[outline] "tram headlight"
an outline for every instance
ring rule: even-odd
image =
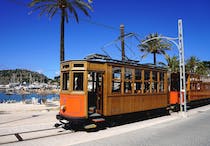
[[[64,112],[66,111],[66,106],[64,105],[63,104],[60,108],[61,111]]]

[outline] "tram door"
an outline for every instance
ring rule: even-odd
[[[88,75],[88,108],[89,114],[93,113],[97,113],[102,114],[103,110],[103,73],[101,72],[89,72]]]

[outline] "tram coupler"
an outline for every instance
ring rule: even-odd
[[[64,124],[59,123],[55,123],[54,126],[56,128],[60,127],[60,126]]]

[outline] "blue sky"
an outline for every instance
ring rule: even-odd
[[[66,60],[73,59],[82,59],[89,54],[96,53],[102,53],[101,48],[106,44],[116,39],[119,35],[119,25],[124,23],[126,32],[134,32],[139,35],[139,39],[143,39],[147,34],[157,32],[164,36],[177,37],[178,30],[177,25],[178,19],[182,18],[183,22],[185,57],[196,56],[201,60],[210,60],[210,36],[210,0],[94,0],[93,4],[94,12],[90,12],[91,16],[90,18],[79,12],[78,12],[81,19],[78,25],[72,16],[65,28],[65,56]],[[59,73],[59,65],[60,18],[58,13],[51,21],[44,15],[40,18],[36,12],[29,15],[30,9],[22,4],[30,2],[30,0],[2,0],[0,7],[0,69],[13,69],[17,68],[28,69],[35,71],[41,72],[52,78]],[[125,41],[136,53],[135,55],[140,59],[141,54],[136,46],[137,42],[132,38]],[[109,53],[119,57],[120,53],[114,44],[104,49]],[[148,62],[152,62],[153,58],[149,55],[146,59],[140,61],[143,63]],[[174,49],[168,53],[171,55],[178,55],[178,51]],[[158,61],[164,61],[163,57],[158,56]],[[110,26],[110,27],[103,26],[105,25]]]

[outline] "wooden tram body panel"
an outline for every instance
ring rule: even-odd
[[[151,95],[143,95],[140,96],[138,95],[113,96],[109,96],[108,98],[107,107],[108,105],[107,111],[104,115],[109,116],[123,114],[135,112],[145,111],[154,109],[163,108],[168,106],[168,97],[164,94],[155,95],[149,94]]]
[[[90,115],[90,108],[97,107],[93,111],[104,116],[110,116],[130,113],[168,107],[169,103],[168,90],[167,69],[153,66],[141,65],[134,65],[123,63],[118,63],[98,61],[76,60],[74,61],[66,61],[61,64],[61,76],[60,109],[59,115],[68,120],[77,119],[88,119]],[[116,66],[119,72],[117,75],[118,79],[115,79],[113,71]],[[139,73],[140,79],[134,80],[137,73]],[[115,88],[119,88],[120,85],[120,90],[115,91]],[[76,86],[80,86],[80,89],[76,89]],[[136,70],[140,71],[136,73]]]
[[[188,100],[191,101],[201,100],[210,98],[210,78],[205,76],[200,76],[195,74],[191,74],[190,76],[189,74],[188,81],[188,86],[187,84],[188,90]]]
[[[122,87],[121,86],[121,91],[118,93],[113,93],[112,90],[112,80],[113,80],[112,76],[112,71],[113,67],[117,67],[121,68],[121,73],[122,77],[125,73],[125,68],[128,68],[132,70],[132,74],[133,78],[129,81],[133,82],[131,84],[132,88],[134,85],[135,81],[134,76],[135,76],[134,69],[138,69],[142,70],[142,80],[139,82],[142,83],[141,87],[142,85],[143,87],[144,79],[143,71],[146,70],[150,71],[150,75],[151,75],[151,71],[161,71],[160,69],[156,69],[144,66],[138,66],[119,64],[108,63],[107,66],[107,80],[108,78],[107,90],[108,92],[106,96],[104,107],[106,107],[104,113],[105,116],[109,116],[123,114],[137,112],[150,110],[154,109],[163,108],[167,107],[169,103],[168,97],[167,84],[167,80],[166,71],[164,71],[164,81],[165,79],[164,86],[164,92],[156,93],[152,93],[151,89],[150,88],[151,93],[144,93],[143,88],[141,89],[140,93],[135,93],[133,87],[129,93],[125,93],[123,89],[125,85],[122,83],[126,82],[126,80],[123,76],[122,78],[120,82]],[[150,81],[152,82],[152,77],[150,77]]]
[[[201,92],[195,91],[190,91],[189,94],[189,98],[190,96],[189,101],[193,101],[198,100],[206,99],[210,98],[210,91],[204,91],[206,90],[202,91],[199,91]],[[210,85],[209,86],[210,88]]]

